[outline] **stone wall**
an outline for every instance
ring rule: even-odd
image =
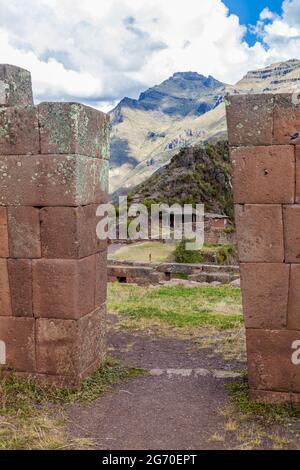
[[[286,94],[273,95],[272,94],[230,96],[227,101],[227,116],[229,140],[233,167],[233,184],[238,247],[243,295],[243,305],[247,339],[248,371],[251,397],[256,400],[270,402],[300,402],[300,394],[300,248],[300,109],[294,95]]]
[[[9,65],[0,65],[0,331],[1,353],[0,368],[3,374],[13,371],[22,376],[31,375],[48,383],[76,385],[102,363],[105,353],[106,283],[106,243],[99,242],[96,236],[96,208],[98,204],[107,200],[108,164],[108,116],[94,109],[77,103],[43,103],[34,107],[32,96],[31,78],[29,72]]]

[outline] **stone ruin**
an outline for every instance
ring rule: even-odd
[[[97,240],[96,231],[97,220],[96,209],[101,202],[107,202],[109,151],[109,118],[104,114],[92,108],[76,103],[42,103],[34,107],[30,72],[10,65],[0,65],[0,368],[2,376],[12,371],[21,376],[31,376],[43,382],[58,385],[77,386],[82,380],[100,366],[105,356],[105,327],[106,315],[107,261],[106,242]]]
[[[228,97],[226,102],[229,141],[231,148],[231,158],[233,166],[233,184],[238,248],[243,296],[243,305],[246,333],[250,398],[259,401],[273,403],[289,402],[300,403],[300,108],[296,94],[235,95]]]

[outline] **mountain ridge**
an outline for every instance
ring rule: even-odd
[[[227,133],[226,128],[224,97],[229,93],[255,93],[290,92],[296,84],[300,83],[300,60],[292,59],[288,61],[272,64],[264,68],[250,71],[234,85],[229,85],[221,82],[210,76],[206,77],[196,72],[177,72],[161,83],[141,93],[137,101],[126,97],[110,112],[112,127],[112,138],[110,180],[111,192],[127,190],[139,184],[150,176],[158,169],[168,163],[172,157],[183,147],[194,145],[202,145],[207,142],[226,138]]]

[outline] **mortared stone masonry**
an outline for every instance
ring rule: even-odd
[[[235,209],[235,215],[243,297],[243,305],[246,333],[250,397],[255,400],[272,403],[291,402],[300,403],[300,107],[297,96],[291,94],[233,95],[226,98],[228,133],[233,169],[233,186]]]
[[[44,382],[58,385],[77,386],[79,382],[102,364],[105,354],[105,341],[107,266],[106,243],[97,239],[96,232],[97,223],[96,208],[100,203],[107,202],[109,153],[109,118],[104,114],[92,108],[76,103],[43,103],[34,107],[30,72],[10,65],[0,65],[0,357],[0,367],[2,375],[13,371],[21,376],[32,376]]]

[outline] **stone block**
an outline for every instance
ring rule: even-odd
[[[255,328],[274,329],[285,328],[287,324],[287,316],[290,266],[283,263],[240,263],[241,278],[241,282],[243,297],[243,308],[245,324],[246,328]]]
[[[0,107],[0,155],[22,155],[23,157],[27,155],[40,153],[40,145],[38,119],[37,108],[32,106],[24,108],[14,107]]]
[[[49,319],[45,318],[37,320],[37,340],[36,344],[37,352],[37,372],[66,376],[75,376],[79,379],[83,379],[87,371],[91,372],[91,368],[95,369],[99,367],[104,358],[105,314],[105,305],[78,320],[69,320]]]
[[[33,317],[32,300],[32,265],[31,260],[23,259],[8,259],[8,267],[9,281],[11,294],[12,314],[17,317]]]
[[[6,258],[9,256],[8,237],[7,216],[7,209],[4,207],[0,207],[0,258]]]
[[[272,145],[273,137],[273,118],[274,96],[270,94],[254,94],[250,95],[233,95],[226,97],[226,107],[229,144],[234,146],[261,145]]]
[[[279,205],[273,205],[269,204],[263,205],[248,204],[244,205],[235,205],[235,215],[238,243],[238,253],[240,262],[263,262],[276,263],[283,262],[284,258],[283,230],[282,213],[282,207]]]
[[[283,207],[283,214],[284,234],[285,256],[285,261],[293,263],[300,263],[300,205],[287,205]]]
[[[95,255],[79,260],[65,260],[57,259],[53,260],[43,259],[33,261],[33,296],[34,316],[37,317],[63,319],[77,319],[94,310],[95,304],[95,284],[96,276]]]
[[[96,233],[96,228],[100,218],[96,216],[98,204],[86,205],[88,206],[74,208],[72,207],[49,207],[41,209],[40,213],[41,227],[41,232],[42,254],[44,258],[82,258],[88,256],[106,248],[107,242],[99,240]]]
[[[24,372],[35,372],[35,324],[34,319],[10,317],[0,317],[0,341],[5,343],[6,359],[5,364],[0,365],[0,369],[3,369]]]
[[[12,65],[4,64],[0,64],[0,106],[18,106],[23,107],[33,105],[33,100],[31,78],[31,74],[26,70]]]
[[[300,203],[300,147],[298,144],[296,147],[296,191],[295,189],[296,195],[296,203]]]
[[[109,117],[100,111],[84,105],[76,103],[50,103],[46,102],[38,105],[41,141],[41,150],[42,154],[76,154],[99,158],[108,158],[109,152],[108,146],[109,130]]]
[[[300,298],[300,265],[296,264],[291,264],[290,281],[289,295],[288,312],[288,328],[294,330],[300,330]]]
[[[96,275],[95,298],[95,308],[97,308],[101,305],[106,302],[107,292],[107,251],[105,250],[95,255],[96,263]]]
[[[100,195],[106,192],[107,186],[102,187],[102,182],[99,176],[103,167],[103,161],[99,159],[79,156],[63,155],[35,155],[24,158],[17,156],[0,156],[0,184],[1,188],[0,201],[0,205],[12,205],[33,206],[37,207],[42,206],[77,206],[103,202]]]
[[[8,271],[7,263],[7,259],[0,259],[0,316],[8,316],[12,315],[11,299],[11,295],[10,291]]]
[[[41,258],[41,253],[40,228],[39,209],[33,207],[23,206],[12,206],[7,208],[9,243],[10,258]]]
[[[293,203],[295,199],[295,150],[293,146],[267,146],[245,147],[239,147],[231,149],[231,159],[233,167],[233,183],[234,203],[270,204]]]
[[[300,375],[299,371],[300,365],[300,332],[291,330],[277,330],[247,329],[246,334],[248,365],[248,376],[250,389],[272,391],[300,393]]]
[[[297,96],[290,94],[276,94],[274,98],[274,135],[273,142],[278,145],[283,144],[291,144],[298,145],[300,142],[300,107],[297,103]]]

